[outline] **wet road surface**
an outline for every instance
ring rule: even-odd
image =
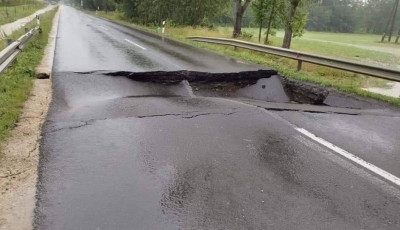
[[[35,229],[400,229],[400,187],[347,159],[298,131],[295,127],[302,128],[400,178],[400,116],[358,116],[287,111],[273,112],[230,98],[192,96],[191,87],[184,83],[169,86],[160,84],[136,82],[124,77],[102,75],[98,72],[81,74],[72,71],[115,70],[140,71],[189,69],[215,72],[251,70],[260,68],[208,52],[166,42],[85,14],[63,6],[60,21],[53,80],[53,99],[43,131],[35,222]]]

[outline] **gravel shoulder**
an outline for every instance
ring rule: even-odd
[[[6,142],[2,148],[2,153],[0,159],[0,190],[1,194],[0,201],[0,229],[30,229],[32,224],[32,216],[35,204],[35,190],[37,175],[37,169],[39,154],[39,141],[41,137],[40,133],[41,127],[46,116],[49,103],[51,99],[51,83],[49,78],[44,80],[35,80],[32,92],[30,97],[25,103],[24,108],[19,121],[11,132],[10,138]]]

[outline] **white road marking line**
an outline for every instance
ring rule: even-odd
[[[146,50],[146,48],[139,45],[135,43],[134,42],[127,39],[124,39],[125,41],[140,48],[144,50]]]
[[[400,178],[397,177],[368,162],[364,160],[329,142],[325,140],[302,128],[300,128],[296,127],[295,130],[299,132],[313,140],[326,147],[330,149],[351,161],[373,172],[378,175],[395,184],[400,187]]]
[[[158,57],[158,58],[164,60],[162,61],[167,62],[176,67],[179,69],[183,69],[182,67],[178,65],[168,61],[168,60]],[[139,47],[139,48],[143,48],[141,49],[146,50],[146,48],[139,45],[133,42],[128,39],[125,39],[125,41],[127,41],[129,43]]]
[[[104,29],[104,30],[108,31],[110,29],[107,29],[107,28],[103,26],[99,26],[99,27]]]

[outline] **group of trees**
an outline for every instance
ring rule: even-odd
[[[284,48],[290,48],[291,42],[292,37],[300,36],[303,34],[305,25],[306,24],[307,14],[306,8],[314,1],[312,0],[253,0],[252,5],[252,9],[255,16],[255,20],[258,24],[260,29],[259,32],[259,42],[261,39],[261,32],[265,21],[267,25],[266,37],[264,42],[267,43],[272,26],[277,27],[285,27],[285,33],[284,40],[282,46]],[[235,31],[233,35],[235,38]],[[240,2],[242,0],[236,0]]]
[[[209,26],[215,23],[233,24],[233,38],[241,36],[241,29],[244,23],[247,24],[251,21],[260,28],[259,38],[261,41],[262,27],[267,29],[264,41],[268,42],[268,37],[272,28],[285,28],[283,47],[290,48],[291,38],[297,36],[301,36],[305,28],[309,30],[339,32],[349,32],[384,33],[388,24],[389,16],[393,10],[394,3],[398,0],[69,0],[78,5],[83,2],[84,8],[94,10],[98,9],[107,11],[118,10],[124,13],[126,17],[135,22],[148,25],[160,25],[164,19],[173,25]],[[393,28],[400,27],[400,12],[392,23]]]
[[[198,25],[207,23],[209,24],[217,17],[228,13],[230,6],[230,0],[83,0],[83,4],[85,9],[95,10],[98,8],[101,10],[114,10],[116,9],[124,12],[125,16],[135,22],[148,25],[153,24],[160,24],[164,19],[175,25]],[[76,4],[81,4],[81,0],[71,0]]]

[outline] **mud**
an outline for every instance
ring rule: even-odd
[[[291,100],[300,103],[305,104],[320,105],[324,105],[325,100],[329,94],[328,90],[322,87],[315,84],[304,82],[299,81],[283,77],[282,80],[286,93],[290,96]]]

